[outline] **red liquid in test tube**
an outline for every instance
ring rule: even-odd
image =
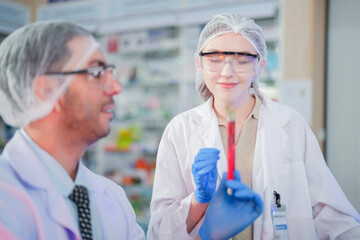
[[[227,155],[228,161],[228,167],[227,180],[233,180],[234,178],[235,158],[235,126],[234,113],[230,113],[229,115],[230,115],[228,122],[228,151]]]

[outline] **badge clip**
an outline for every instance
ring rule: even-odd
[[[281,201],[280,194],[278,194],[275,190],[274,193],[273,193],[275,197],[275,202],[278,208],[282,207],[281,206]]]

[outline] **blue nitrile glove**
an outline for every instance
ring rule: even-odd
[[[224,173],[219,188],[215,194],[208,207],[204,221],[199,231],[199,235],[202,240],[207,240],[214,239],[218,240],[231,238],[249,226],[263,211],[263,204],[260,196],[252,191],[246,184],[242,183],[239,171],[235,170],[234,175],[234,180],[226,181],[226,173]],[[227,194],[227,188],[233,188],[233,195]]]
[[[196,186],[196,190],[195,191],[194,196],[197,201],[201,203],[205,203],[209,202],[212,198],[215,192],[218,173],[217,170],[217,163],[219,156],[220,150],[213,148],[202,148],[195,157],[194,162],[192,166],[192,172]]]

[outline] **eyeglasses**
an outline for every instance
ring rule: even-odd
[[[86,69],[74,71],[56,72],[49,72],[45,74],[48,75],[61,75],[82,74],[88,74],[91,78],[91,80],[96,79],[98,80],[101,85],[103,89],[107,91],[112,88],[113,84],[113,81],[116,81],[117,79],[116,69],[114,65],[110,64],[108,65],[103,65]],[[112,76],[110,81],[108,77],[107,79],[106,77],[109,72]]]
[[[114,65],[110,64],[108,65],[104,65],[81,70],[74,71],[56,72],[49,72],[45,74],[48,75],[61,75],[80,74],[88,74],[94,78],[100,78],[106,76],[106,73],[110,73],[114,79],[115,77],[116,79],[116,69]]]
[[[205,69],[211,72],[221,72],[226,63],[231,63],[232,69],[237,73],[248,73],[254,70],[255,65],[256,61],[260,56],[257,54],[253,54],[241,52],[235,52],[218,51],[214,52],[204,52],[206,53],[200,52],[199,54],[201,57],[201,66]]]

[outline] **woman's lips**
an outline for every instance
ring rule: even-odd
[[[238,83],[228,83],[220,82],[222,83],[218,83],[221,87],[229,89],[234,87],[238,85]]]

